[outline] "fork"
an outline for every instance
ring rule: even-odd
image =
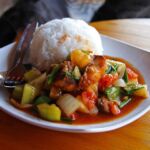
[[[25,53],[29,48],[30,43],[34,32],[37,25],[37,23],[35,22],[32,23],[27,25],[27,26],[24,31],[22,36],[16,48],[16,56],[14,62],[15,62],[14,64],[6,74],[3,84],[3,86],[9,88],[13,88],[17,85],[20,85],[24,83],[24,74],[26,70],[23,64],[23,60],[25,55]]]

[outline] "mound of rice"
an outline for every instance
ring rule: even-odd
[[[103,51],[102,47],[101,40],[99,33],[92,27],[88,25],[88,24],[81,20],[76,20],[69,18],[66,18],[62,19],[57,19],[50,21],[45,24],[44,24],[37,28],[34,34],[30,49],[30,62],[35,66],[41,70],[48,70],[51,63],[58,63],[64,60],[65,60],[72,50],[76,49],[91,50],[96,54],[101,55]]]

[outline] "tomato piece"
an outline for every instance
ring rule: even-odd
[[[95,106],[97,99],[97,97],[95,93],[91,91],[84,91],[84,93],[83,91],[81,95],[83,103],[86,105],[89,110],[93,109]]]
[[[110,108],[110,112],[111,111],[113,115],[117,115],[120,114],[121,111],[120,110],[117,105],[118,104],[112,103],[109,104]]]
[[[102,91],[106,89],[107,87],[111,87],[113,84],[118,78],[118,74],[116,73],[114,74],[104,74],[100,80],[99,83],[99,89]]]
[[[136,79],[138,78],[138,74],[135,73],[132,69],[128,68],[127,69],[128,78],[129,80]]]

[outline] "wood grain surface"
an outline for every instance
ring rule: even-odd
[[[123,20],[118,20],[116,21],[112,20],[108,21],[104,21],[91,23],[91,25],[95,27],[101,34],[107,35],[114,38],[124,41],[130,44],[146,50],[149,50],[150,52],[150,19],[121,19]]]
[[[0,112],[0,150],[150,150],[150,112],[147,113],[142,117],[136,121],[126,126],[116,130],[110,132],[89,134],[81,134],[58,132],[49,130],[30,125],[20,121],[12,117],[1,111]],[[149,40],[150,34],[150,20],[119,20],[113,21],[96,22],[91,24],[94,26],[102,33],[130,43],[145,49],[150,49],[150,44]]]

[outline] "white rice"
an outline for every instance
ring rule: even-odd
[[[88,24],[81,20],[77,20],[69,18],[66,18],[62,19],[57,19],[50,21],[43,25],[37,28],[34,34],[30,49],[30,62],[37,67],[42,70],[48,70],[51,63],[58,63],[66,59],[66,58],[70,53],[71,51],[75,49],[79,49],[90,50],[94,52],[95,54],[100,55],[102,54],[103,50],[100,36],[96,29],[88,25]]]

